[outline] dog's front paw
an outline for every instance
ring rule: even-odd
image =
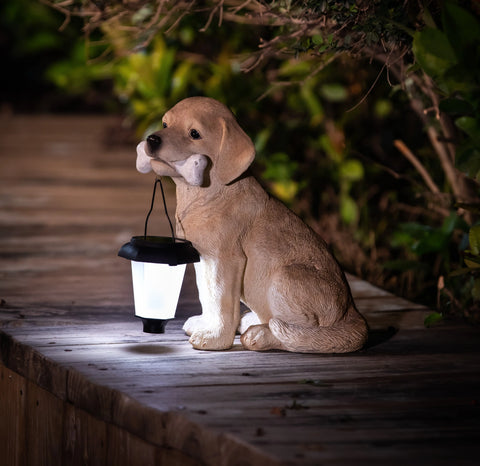
[[[229,337],[218,333],[218,332],[210,330],[195,330],[191,335],[189,341],[195,349],[204,350],[225,350],[231,348],[233,344],[233,336]]]
[[[195,316],[189,317],[186,321],[183,326],[183,329],[188,336],[190,336],[196,331],[198,331],[206,328],[207,326],[204,322],[201,315],[197,315]]]

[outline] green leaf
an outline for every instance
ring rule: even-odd
[[[451,2],[445,2],[442,20],[444,28],[450,42],[454,48],[457,56],[461,59],[468,59],[471,49],[480,39],[480,22],[471,14],[466,10]]]
[[[469,241],[471,253],[475,255],[480,255],[480,225],[476,225],[476,226],[471,227],[469,233]]]
[[[171,92],[171,96],[173,100],[179,100],[186,95],[186,90],[188,86],[191,81],[193,72],[192,70],[193,64],[188,61],[183,61],[178,66],[173,74],[171,82],[172,87]]]
[[[311,73],[311,65],[308,61],[304,60],[289,60],[282,63],[279,70],[279,76],[286,77],[302,77],[306,76]]]
[[[427,269],[426,265],[415,260],[402,260],[393,260],[384,262],[383,267],[388,270],[397,271],[402,272],[412,270]]]
[[[273,154],[265,160],[266,169],[264,171],[262,175],[264,179],[279,182],[291,181],[298,167],[298,163],[294,161],[290,160],[288,154],[282,152],[278,152]]]
[[[478,144],[480,144],[480,125],[476,118],[467,116],[456,118],[455,122],[456,126],[466,133],[469,136]]]
[[[424,325],[427,327],[429,327],[443,320],[443,314],[438,312],[433,312],[426,317],[424,321]]]
[[[465,173],[469,176],[473,178],[477,176],[480,171],[480,151],[476,149],[471,147],[471,145],[467,145],[467,146],[459,150],[457,154],[456,161],[456,167]]]
[[[439,105],[440,110],[451,115],[463,115],[472,113],[474,109],[470,103],[465,100],[458,98],[448,98],[441,101]]]
[[[475,60],[473,57],[469,64],[454,64],[445,72],[442,78],[444,82],[444,86],[447,90],[449,94],[458,93],[462,95],[466,95],[477,92],[478,86],[475,75],[475,71],[471,71],[476,69]],[[437,83],[441,85],[441,82]]]
[[[457,212],[451,212],[450,214],[444,221],[441,228],[442,233],[446,235],[450,235],[454,230],[454,229],[459,227],[461,222],[461,218],[460,220],[456,213]]]
[[[339,175],[341,179],[345,180],[354,181],[358,181],[364,178],[364,168],[360,161],[354,159],[350,159],[342,163],[339,168]]]
[[[311,80],[307,80],[305,84],[301,87],[300,92],[301,96],[311,115],[313,125],[319,124],[322,120],[324,116],[324,111],[321,102],[313,88],[314,82]]]
[[[447,249],[448,244],[449,236],[441,231],[437,230],[433,230],[428,234],[427,234],[413,245],[412,246],[411,251],[419,255],[422,255],[430,253],[440,253]]]
[[[375,116],[379,118],[384,118],[392,114],[393,109],[393,105],[391,101],[386,99],[380,99],[375,102],[374,111]]]
[[[368,45],[370,45],[378,43],[379,39],[379,35],[372,31],[370,31],[366,33],[366,41]]]
[[[342,162],[344,155],[342,151],[338,147],[334,146],[330,138],[326,134],[322,134],[319,138],[320,146],[326,153],[331,160],[338,164]]]
[[[268,127],[266,127],[257,132],[254,142],[255,146],[255,149],[258,155],[261,156],[265,157],[263,153],[271,136],[272,130]]]
[[[282,180],[280,181],[276,181],[271,183],[271,188],[274,195],[284,202],[291,203],[295,198],[300,188],[299,183],[293,180]]]
[[[149,4],[145,6],[140,8],[132,15],[132,23],[136,25],[140,24],[147,20],[152,14],[153,13],[152,8]]]
[[[358,208],[354,200],[348,195],[345,195],[340,198],[340,214],[343,221],[347,224],[352,224],[357,220],[358,216]]]
[[[456,63],[456,57],[453,49],[450,44],[446,35],[440,30],[431,28],[427,28],[421,31],[417,31],[414,35],[412,47],[413,52],[417,61],[424,70],[431,76],[435,78],[441,77],[448,69]]]
[[[479,269],[480,267],[480,258],[478,255],[472,254],[472,252],[468,250],[467,250],[465,251],[464,252],[464,257],[463,257],[465,265],[471,269]]]
[[[426,233],[430,232],[432,229],[430,226],[421,224],[420,223],[410,222],[405,222],[407,223],[402,223],[400,226],[401,231],[405,232],[413,236],[417,237]]]
[[[435,229],[429,226],[411,222],[407,223],[401,224],[399,229],[395,233],[392,245],[403,245],[408,247],[411,251],[420,256],[425,254],[446,252],[451,234],[449,230],[451,226],[447,221],[441,229]]]
[[[449,279],[451,276],[452,278],[469,274],[472,272],[471,268],[467,268],[463,267],[464,268],[457,269],[449,273],[448,275]]]
[[[325,84],[321,86],[320,91],[321,94],[326,100],[334,102],[341,102],[347,99],[348,95],[348,92],[346,88],[340,84]]]
[[[422,18],[426,26],[432,28],[436,28],[437,26],[431,14],[430,10],[429,10],[426,6],[423,12]]]

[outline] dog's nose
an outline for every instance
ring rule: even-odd
[[[154,152],[160,148],[162,141],[162,140],[160,136],[155,134],[152,134],[148,136],[146,140],[148,145],[149,150],[153,153]]]

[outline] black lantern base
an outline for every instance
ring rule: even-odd
[[[160,334],[165,333],[165,327],[167,323],[170,319],[156,319],[146,318],[140,317],[142,321],[143,325],[143,333]]]

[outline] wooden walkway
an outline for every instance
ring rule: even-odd
[[[118,248],[134,234],[141,234],[153,183],[151,176],[136,174],[134,148],[116,145],[117,133],[105,131],[115,122],[112,118],[86,117],[17,116],[0,118],[0,464],[8,465],[211,465],[216,466],[297,464],[314,465],[478,465],[480,450],[480,337],[478,329],[446,323],[427,330],[422,323],[429,310],[394,296],[354,277],[349,277],[357,305],[372,326],[370,345],[359,353],[344,355],[311,355],[276,352],[258,353],[244,351],[238,341],[230,352],[206,352],[193,350],[180,328],[186,316],[200,312],[192,269],[188,269],[177,316],[164,335],[145,335],[134,315],[129,262],[116,256]],[[153,234],[169,234],[159,209],[149,225]],[[170,185],[168,196],[173,214],[174,192]]]

